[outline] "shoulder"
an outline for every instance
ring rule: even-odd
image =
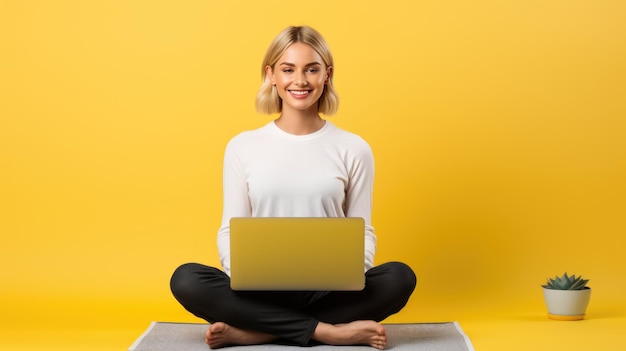
[[[252,144],[258,143],[260,141],[269,137],[270,124],[267,124],[257,129],[244,131],[243,131],[231,138],[227,144],[227,150],[237,150],[242,148],[244,149],[248,147]]]
[[[357,134],[343,129],[338,127],[333,124],[329,125],[330,132],[330,136],[340,145],[345,146],[348,150],[352,150],[358,154],[362,154],[371,155],[372,151],[370,145],[364,138]]]

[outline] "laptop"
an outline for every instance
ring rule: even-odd
[[[363,218],[334,218],[264,217],[231,218],[230,225],[231,274],[231,289],[236,290],[264,290],[281,291],[288,290],[311,291],[345,291],[362,290],[364,286],[364,234],[365,226]]]

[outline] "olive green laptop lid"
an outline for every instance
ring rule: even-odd
[[[230,222],[231,286],[232,290],[362,290],[364,286],[364,220],[360,218],[284,218],[249,217],[245,218],[232,218]]]

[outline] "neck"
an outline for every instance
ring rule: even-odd
[[[284,109],[279,118],[275,120],[276,125],[285,132],[296,135],[304,135],[313,133],[319,130],[324,126],[325,122],[319,115],[317,111],[285,111]]]

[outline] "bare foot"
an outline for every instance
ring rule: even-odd
[[[320,322],[315,330],[312,338],[323,343],[331,345],[368,345],[380,350],[384,349],[387,343],[387,338],[384,326],[374,321],[356,321],[345,324],[340,324],[334,325]]]
[[[222,322],[217,322],[210,325],[205,335],[205,341],[211,349],[215,349],[231,345],[251,345],[268,343],[277,339],[275,336],[254,331],[244,330],[234,327]]]

